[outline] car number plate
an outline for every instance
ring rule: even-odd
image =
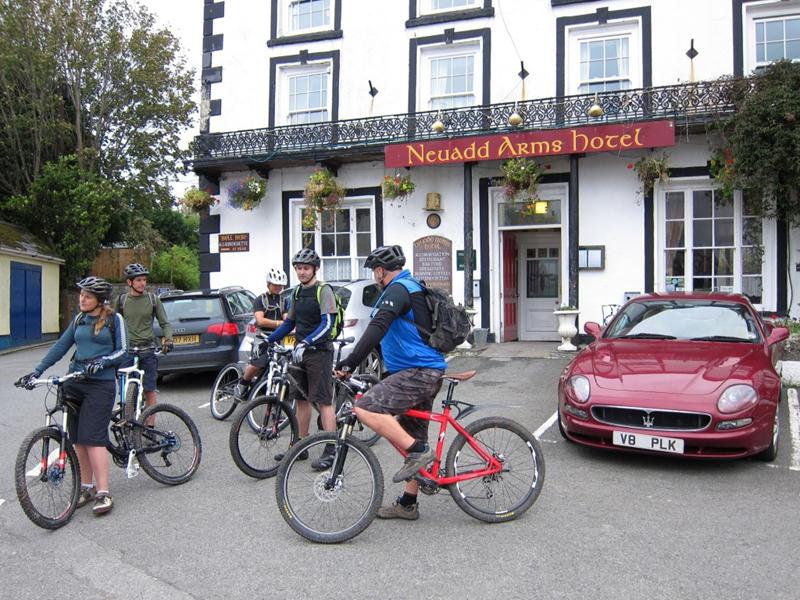
[[[284,337],[283,342],[284,347],[292,347],[296,344],[296,339],[294,334],[289,334]]]
[[[673,453],[684,453],[684,440],[681,439],[637,433],[633,433],[613,431],[613,445],[664,452]]]
[[[173,337],[173,343],[176,345],[181,345],[196,344],[200,342],[200,335],[198,334],[196,335],[177,335]]]

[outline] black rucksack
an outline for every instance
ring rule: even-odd
[[[334,339],[338,337],[343,329],[344,317],[344,308],[342,304],[342,299],[330,285],[319,280],[316,285],[316,298],[318,305],[320,302],[321,286],[328,285],[332,289],[335,298],[336,316],[329,337],[330,339]],[[293,294],[293,300],[297,299],[302,288],[302,284],[298,284]]]
[[[473,327],[464,305],[454,303],[452,296],[439,289],[427,287],[423,281],[418,281],[423,291],[426,302],[431,313],[432,325],[432,331],[428,331],[415,322],[413,323],[423,336],[423,340],[435,349],[441,352],[450,352],[465,341]]]

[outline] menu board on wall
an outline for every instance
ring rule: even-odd
[[[427,286],[444,290],[448,293],[452,293],[452,241],[444,237],[432,235],[421,238],[413,242],[413,274],[416,278],[425,282]]]

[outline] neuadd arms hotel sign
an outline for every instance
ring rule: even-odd
[[[671,146],[676,143],[673,121],[655,121],[614,125],[608,125],[513,133],[502,135],[482,136],[387,145],[385,149],[385,167],[390,167],[432,166],[453,163],[494,160],[506,160],[511,158],[613,152]]]

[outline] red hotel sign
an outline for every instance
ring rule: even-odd
[[[671,146],[675,144],[674,122],[670,121],[656,121],[571,128],[555,130],[534,131],[494,135],[387,145],[385,149],[385,167],[429,166],[443,164],[486,160],[505,160],[517,157],[531,157],[601,152],[617,152],[628,150]]]

